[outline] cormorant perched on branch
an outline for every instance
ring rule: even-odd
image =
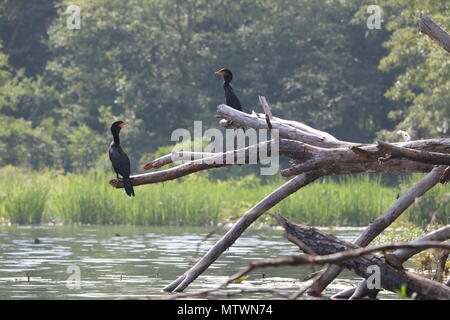
[[[122,178],[125,190],[128,196],[135,196],[132,184],[130,178],[130,161],[127,155],[120,146],[120,142],[119,135],[121,128],[126,127],[127,123],[120,121],[115,121],[111,126],[111,132],[113,136],[113,141],[110,145],[109,150],[109,157],[111,161],[114,170],[116,173],[118,179],[120,174]]]
[[[232,72],[228,69],[222,69],[214,73],[221,76],[223,76],[224,80],[224,85],[223,85],[225,93],[226,104],[231,107],[237,110],[242,111],[243,111],[242,108],[241,104],[239,100],[235,94],[230,84],[233,78],[233,76]]]

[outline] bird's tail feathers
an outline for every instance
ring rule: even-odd
[[[125,192],[126,190],[127,195],[131,197],[132,196],[134,197],[135,195],[134,190],[131,181],[132,180],[128,177],[123,177],[123,181]]]

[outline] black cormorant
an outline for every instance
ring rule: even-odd
[[[120,121],[115,121],[111,126],[111,132],[113,136],[113,141],[110,145],[109,150],[109,157],[111,161],[114,170],[116,173],[118,179],[120,174],[122,178],[125,190],[128,196],[135,196],[132,184],[130,178],[130,161],[127,155],[120,146],[120,142],[119,135],[121,128],[126,127],[127,123]]]
[[[224,68],[214,73],[221,76],[223,76],[224,81],[224,85],[223,85],[225,93],[226,104],[231,107],[237,110],[242,111],[243,111],[242,108],[241,104],[239,100],[235,94],[233,89],[230,84],[233,78],[233,76],[232,72],[228,69]]]

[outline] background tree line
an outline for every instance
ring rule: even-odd
[[[415,138],[447,136],[449,131],[450,60],[447,53],[418,32],[417,24],[420,11],[428,14],[443,27],[450,31],[450,2],[443,0],[417,1],[405,0],[355,1],[333,0],[246,0],[240,1],[204,0],[80,0],[76,2],[63,0],[27,1],[0,0],[0,123],[0,167],[8,164],[36,169],[47,167],[78,172],[94,167],[103,161],[110,138],[109,125],[113,120],[124,119],[132,124],[123,133],[127,150],[136,165],[143,156],[170,144],[170,133],[178,127],[191,128],[194,120],[202,120],[207,127],[218,127],[214,108],[224,100],[221,80],[213,72],[222,67],[228,67],[235,72],[234,86],[247,112],[260,109],[256,104],[258,95],[266,95],[276,116],[299,120],[347,140],[369,142],[378,137],[397,139],[392,133],[397,127],[407,131]],[[368,4],[379,4],[383,10],[382,30],[369,30],[366,25]],[[72,3],[81,7],[81,30],[69,30],[66,26],[66,9]]]

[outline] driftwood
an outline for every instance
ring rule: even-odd
[[[242,217],[195,265],[173,282],[164,288],[165,291],[173,291],[178,292],[182,291],[215,261],[225,250],[229,248],[250,225],[265,212],[277,204],[280,200],[285,198],[306,185],[312,182],[321,176],[323,172],[317,171],[303,174],[296,177],[289,181],[278,189],[273,192],[256,205],[247,211]]]
[[[358,238],[355,242],[355,244],[362,247],[366,246],[391,224],[408,208],[414,203],[414,201],[437,184],[443,171],[443,167],[436,167],[428,174],[412,187],[403,195],[399,197],[395,203],[384,213],[369,225]],[[329,284],[338,276],[342,269],[341,267],[332,264],[325,273],[315,281],[315,283],[308,292],[311,295],[320,295],[323,289]]]
[[[374,298],[378,295],[379,290],[375,289],[369,289],[365,280],[364,280],[355,288],[347,289],[333,296],[333,298],[340,299],[361,299],[365,297]],[[418,243],[426,241],[439,241],[441,242],[450,239],[450,226],[446,226],[432,232],[414,241],[413,243]],[[391,261],[394,256],[400,265],[416,254],[421,251],[414,249],[398,249],[390,255]]]
[[[383,158],[378,159],[383,162],[388,161],[392,159],[399,158],[403,158],[423,163],[427,163],[437,165],[450,165],[450,154],[441,153],[435,152],[430,152],[422,150],[416,150],[409,148],[398,146],[384,142],[378,142],[378,149],[383,152],[388,154]]]
[[[425,150],[415,150],[408,145],[401,146],[382,142],[378,142],[378,150],[383,151],[388,155],[378,158],[383,163],[397,158],[408,159],[425,163],[446,165],[450,165],[450,155],[446,152],[432,152]],[[441,28],[429,17],[422,16],[420,22],[420,28],[421,32],[427,35],[450,53],[450,35]],[[312,295],[318,295],[339,273],[341,269],[337,266],[332,266],[317,279],[315,285],[308,291]],[[372,229],[376,232],[378,228],[378,235],[386,227],[374,228],[375,221],[358,239],[356,243],[362,246],[366,245],[372,241],[374,237],[367,237],[367,233]],[[404,197],[398,199],[397,203],[384,214],[378,220],[388,216],[395,212],[395,207],[398,202],[405,200],[410,203],[403,206],[403,210],[398,212],[397,216],[410,206],[413,194],[412,190],[409,190],[409,201],[407,193]],[[356,291],[347,290],[347,292],[336,295],[341,298],[350,293],[354,294],[352,298],[361,298],[362,296],[370,294],[363,281]],[[439,182],[444,183],[448,181],[450,177],[450,167],[439,167]],[[408,141],[410,140],[409,134],[401,130],[396,133]],[[429,186],[425,192],[436,184],[436,175],[432,175]],[[393,219],[388,225],[392,223]]]
[[[273,130],[279,130],[280,137],[278,144],[280,155],[289,157],[294,160],[294,165],[281,173],[286,176],[295,175],[295,177],[262,200],[243,215],[221,239],[191,268],[165,288],[166,291],[182,291],[214,262],[225,250],[229,248],[244,231],[257,219],[264,213],[282,200],[303,187],[321,177],[326,176],[359,173],[395,173],[428,172],[432,170],[433,165],[405,159],[393,159],[385,163],[381,163],[377,160],[385,154],[375,143],[367,145],[341,141],[328,134],[310,127],[299,122],[272,117],[271,122]],[[172,180],[198,171],[232,165],[224,162],[228,157],[248,163],[250,153],[264,147],[268,150],[267,157],[271,156],[270,151],[275,140],[269,140],[243,149],[214,154],[188,153],[178,155],[177,159],[185,159],[189,161],[169,169],[132,176],[132,182],[135,186]],[[219,105],[218,112],[224,119],[231,120],[234,126],[258,129],[267,129],[266,115],[256,114],[250,115],[236,110],[224,105]],[[402,142],[393,145],[410,149],[444,153],[450,153],[450,139],[430,139],[425,140]],[[147,168],[157,168],[172,163],[172,154],[155,160],[146,165]],[[115,187],[122,187],[121,179],[114,179],[109,182]],[[200,159],[190,160],[202,156]]]
[[[336,263],[354,272],[365,279],[369,277],[373,274],[368,271],[370,266],[377,266],[380,271],[380,283],[382,287],[390,291],[395,292],[400,291],[403,286],[406,286],[406,293],[411,297],[416,297],[419,299],[431,299],[450,300],[450,288],[440,283],[424,278],[393,265],[384,259],[370,254],[369,253],[376,251],[407,247],[407,244],[398,244],[382,246],[367,249],[361,248],[353,244],[339,239],[334,236],[323,233],[312,227],[308,227],[291,223],[282,216],[277,215],[277,219],[285,230],[288,238],[296,238],[314,251],[319,255],[332,255],[325,257],[316,256],[302,257],[291,257],[292,260],[305,260],[310,263],[316,261]],[[419,242],[410,245],[409,249],[420,249],[429,248],[437,242]],[[449,244],[439,243],[445,249]],[[350,251],[345,253],[342,251]]]
[[[450,53],[450,34],[449,34],[430,18],[426,16],[421,15],[419,26],[420,31],[429,37],[445,50]],[[441,178],[441,183],[447,183],[450,179],[450,167],[448,167],[446,171]]]
[[[228,127],[249,128],[257,130],[270,130],[271,140],[263,141],[245,148],[218,153],[188,152],[175,152],[151,161],[145,165],[144,169],[158,169],[170,164],[175,164],[171,168],[137,175],[130,177],[134,186],[157,183],[175,179],[197,172],[221,167],[255,163],[278,155],[291,158],[291,166],[280,171],[281,176],[293,178],[246,211],[241,217],[215,245],[188,270],[165,288],[166,291],[182,291],[211,265],[221,254],[227,250],[254,221],[285,198],[321,177],[328,176],[361,173],[428,173],[425,177],[398,199],[396,203],[370,225],[361,235],[352,246],[345,244],[348,248],[365,247],[417,199],[438,183],[447,181],[450,177],[450,169],[448,160],[450,156],[450,139],[433,139],[412,141],[406,132],[400,130],[398,134],[407,141],[395,143],[364,144],[340,140],[330,134],[311,127],[300,122],[278,118],[273,115],[265,98],[260,96],[259,101],[265,113],[244,113],[225,105],[219,105],[217,111],[221,126]],[[425,287],[421,287],[422,279],[388,265],[392,281],[398,276],[398,283],[405,280],[412,281],[414,290],[423,298],[436,293],[438,299],[444,295],[442,288],[427,293]],[[423,17],[421,21],[421,30],[445,48],[450,48],[446,32],[435,27],[430,18]],[[327,271],[320,273],[313,286],[315,293],[319,294],[339,273],[344,264],[329,266]],[[401,265],[403,255],[398,256],[397,252],[386,258],[393,264],[398,257],[397,264]],[[373,260],[379,263],[380,259],[374,257],[369,259],[366,256],[348,260],[355,264],[359,261]],[[111,179],[110,184],[116,188],[123,188],[122,179]],[[398,287],[386,283],[386,288],[390,290]],[[329,254],[335,252],[328,252],[318,250],[317,254]],[[361,268],[353,264],[351,270],[358,270]],[[312,253],[317,248],[310,248]],[[354,291],[352,295],[359,296]],[[267,152],[260,153],[261,149]]]
[[[432,233],[424,237],[421,241],[417,241],[406,243],[385,244],[367,248],[362,248],[358,247],[325,255],[318,255],[299,238],[295,232],[291,232],[292,227],[309,232],[311,229],[322,237],[326,237],[331,242],[335,241],[337,246],[341,245],[342,241],[330,235],[323,234],[315,229],[299,225],[294,225],[278,214],[273,216],[287,229],[286,237],[303,251],[312,255],[306,256],[293,256],[270,259],[266,259],[252,262],[245,268],[229,277],[226,281],[216,287],[199,291],[184,293],[177,293],[167,296],[147,298],[153,300],[157,299],[168,300],[181,299],[199,297],[209,297],[213,296],[226,297],[251,293],[270,293],[286,299],[295,299],[301,295],[306,291],[307,287],[292,295],[287,295],[277,290],[269,288],[257,288],[253,289],[241,288],[229,288],[229,285],[246,275],[255,269],[270,267],[278,267],[288,265],[302,265],[306,264],[315,265],[329,264],[330,263],[337,264],[355,258],[364,256],[366,259],[368,254],[383,251],[397,249],[395,252],[403,252],[410,255],[431,248],[440,248],[444,250],[450,250],[450,243],[443,243],[439,241],[431,241],[429,240],[439,239],[449,231],[443,228]],[[421,281],[414,278],[414,282]],[[385,252],[384,259],[388,256]],[[347,245],[351,247],[352,243]],[[436,286],[431,284],[433,288]]]

